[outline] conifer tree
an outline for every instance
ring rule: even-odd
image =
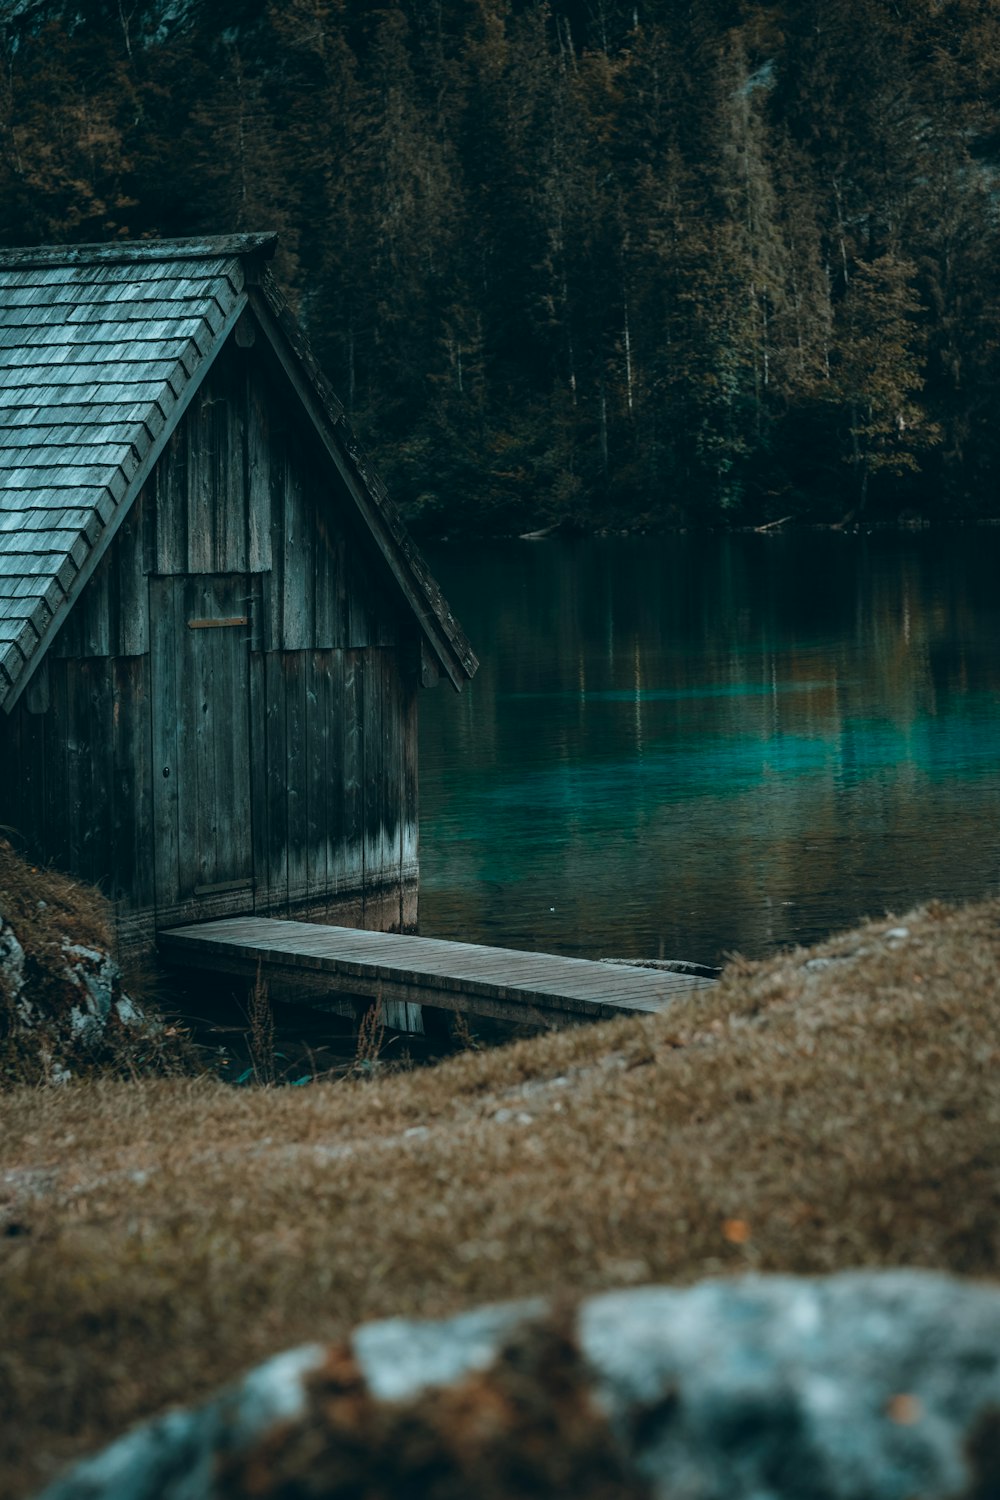
[[[939,430],[928,418],[919,399],[924,385],[923,332],[919,322],[922,307],[912,285],[916,269],[912,263],[886,255],[869,264],[861,263],[854,268],[849,289],[838,311],[836,337],[828,396],[842,408],[844,423],[844,458],[852,473],[854,497],[851,515],[861,514],[867,504],[870,477],[877,474],[903,475],[918,471],[920,454],[939,440]]]
[[[34,31],[12,19],[2,28],[3,66],[0,70],[0,173],[5,237],[30,241],[104,239],[127,231],[132,200],[127,188],[130,172],[129,123],[136,106],[132,86],[115,37],[90,28],[71,33],[60,19],[47,20]]]

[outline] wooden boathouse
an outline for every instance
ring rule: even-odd
[[[14,828],[33,857],[101,886],[115,903],[121,948],[150,947],[159,929],[240,915],[322,917],[346,927],[406,931],[416,919],[417,841],[416,705],[419,688],[444,677],[457,689],[476,670],[476,659],[353,434],[267,269],[275,237],[250,235],[202,240],[0,251],[0,823]]]

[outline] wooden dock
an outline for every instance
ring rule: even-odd
[[[511,1021],[541,1024],[616,1017],[629,1012],[656,1013],[668,1007],[675,998],[712,985],[711,979],[661,970],[650,970],[553,955],[286,920],[245,917],[207,922],[160,932],[158,942],[162,957],[174,966],[253,979],[260,968],[265,977],[290,981],[321,1005],[323,995],[434,1007]]]

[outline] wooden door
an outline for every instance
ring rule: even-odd
[[[249,581],[243,574],[150,578],[155,870],[158,920],[198,914],[198,905],[252,910],[253,868],[251,817],[249,675]]]

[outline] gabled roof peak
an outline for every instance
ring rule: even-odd
[[[107,263],[124,264],[138,262],[170,262],[222,256],[253,257],[266,260],[273,257],[278,237],[276,233],[249,233],[193,238],[111,242],[57,246],[37,246],[0,249],[0,266],[10,268],[54,267]]]
[[[336,399],[263,262],[274,253],[275,234],[244,234],[193,239],[0,250],[0,709],[10,711],[92,574],[212,364],[245,312],[256,321],[345,486],[347,497],[403,593],[431,649],[456,688],[476,670],[476,658],[372,468],[361,452]]]

